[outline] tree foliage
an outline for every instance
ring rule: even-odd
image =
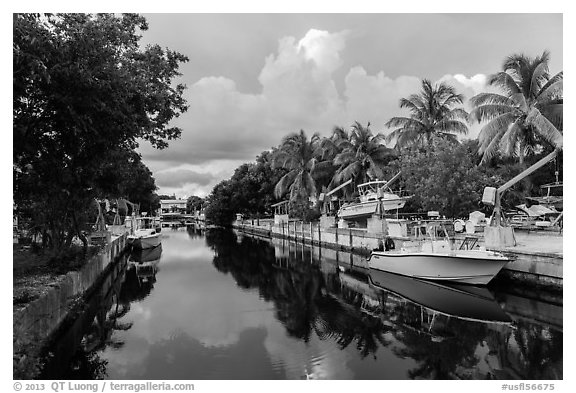
[[[340,184],[350,179],[354,180],[353,184],[355,185],[372,180],[382,180],[384,176],[385,168],[391,159],[395,156],[395,152],[384,145],[385,136],[381,134],[374,135],[369,127],[370,123],[365,127],[358,122],[354,123],[349,134],[338,128],[334,130],[332,138],[326,140],[334,141],[338,152],[334,157],[333,163],[337,168],[334,178],[336,184]],[[325,148],[332,150],[330,141],[329,143],[324,143]]]
[[[402,170],[402,179],[401,184],[409,194],[414,195],[410,203],[413,211],[419,211],[423,212],[435,210],[448,217],[467,217],[470,212],[483,209],[481,202],[484,186],[498,186],[504,183],[507,179],[497,174],[489,175],[484,168],[478,167],[477,145],[476,141],[468,140],[455,146],[447,140],[437,139],[427,148],[413,148],[402,155],[393,165]]]
[[[457,143],[457,135],[465,135],[469,132],[466,123],[468,119],[468,114],[462,107],[464,96],[456,93],[455,88],[443,82],[433,85],[429,80],[423,79],[421,92],[400,100],[400,107],[408,109],[410,113],[410,117],[392,117],[385,125],[390,128],[395,128],[387,137],[387,142],[395,141],[396,147],[401,148],[416,145],[420,146],[431,145],[434,136],[439,136]]]
[[[198,210],[200,210],[202,206],[204,203],[204,199],[195,195],[188,197],[187,201],[186,210],[187,214],[191,214]]]
[[[548,69],[549,53],[545,51],[541,56],[530,58],[521,54],[511,55],[505,60],[501,71],[489,77],[488,84],[500,88],[503,93],[481,93],[471,98],[472,109],[471,120],[485,123],[478,137],[480,144],[479,150],[485,162],[497,155],[518,157],[522,163],[525,157],[533,155],[543,147],[562,149],[563,143],[563,71],[551,77]]]
[[[139,32],[147,29],[146,20],[139,15],[77,14],[40,15],[34,14],[13,14],[13,135],[14,201],[19,208],[28,208],[52,246],[57,249],[70,244],[73,235],[81,235],[94,198],[106,196],[120,196],[135,185],[118,184],[116,190],[104,189],[101,181],[109,169],[110,160],[115,164],[128,158],[133,160],[131,170],[147,178],[143,165],[128,157],[141,139],[160,149],[167,146],[167,140],[178,138],[181,132],[179,128],[170,126],[169,122],[187,109],[183,94],[185,85],[173,83],[177,77],[179,64],[188,60],[184,55],[152,45],[141,49]],[[149,179],[143,186],[149,190],[154,187]]]
[[[271,152],[265,151],[258,156],[255,163],[243,164],[236,169],[231,179],[223,181],[216,185],[206,201],[206,220],[222,225],[229,225],[235,218],[235,213],[240,213],[247,217],[259,217],[272,214],[270,206],[275,202],[274,189],[279,179],[287,172],[283,169],[272,167]]]

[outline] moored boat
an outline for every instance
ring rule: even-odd
[[[432,224],[427,231],[433,238],[421,244],[419,248],[413,249],[404,248],[398,251],[394,250],[385,251],[381,250],[373,250],[367,262],[371,269],[422,279],[477,285],[487,285],[511,259],[500,253],[483,249],[472,249],[467,242],[462,244],[469,249],[454,249],[452,244],[448,239],[446,231],[446,238],[441,240],[436,239],[437,228]]]
[[[368,217],[378,212],[379,204],[383,212],[397,210],[403,208],[406,202],[411,197],[405,196],[400,196],[386,187],[391,181],[372,181],[358,185],[359,201],[342,205],[338,212],[338,217],[345,219],[352,219],[362,217]]]
[[[156,247],[161,244],[161,235],[156,227],[154,217],[139,217],[135,219],[134,232],[126,238],[129,245],[136,249],[147,249]]]

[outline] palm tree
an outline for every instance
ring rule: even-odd
[[[478,138],[480,143],[479,151],[482,155],[482,161],[485,162],[499,153],[505,156],[517,156],[522,164],[526,155],[532,154],[542,143],[549,144],[554,148],[561,149],[563,142],[562,131],[563,103],[563,71],[550,78],[548,68],[549,52],[545,51],[540,57],[530,58],[522,54],[511,55],[504,61],[503,70],[489,77],[488,85],[499,87],[504,94],[490,93],[482,93],[470,98],[473,109],[470,114],[471,121],[487,122],[481,130]]]
[[[464,96],[456,93],[455,88],[443,82],[434,85],[426,78],[422,82],[422,91],[418,94],[413,94],[407,98],[401,98],[400,103],[400,108],[407,108],[410,112],[410,117],[393,117],[385,125],[390,128],[396,128],[386,137],[386,142],[396,141],[396,147],[401,148],[416,145],[424,146],[431,144],[434,136],[441,136],[457,143],[457,135],[465,135],[469,131],[466,123],[469,114],[459,106],[463,103]]]
[[[281,167],[289,171],[276,184],[274,192],[276,197],[279,198],[289,191],[291,201],[301,198],[307,198],[311,196],[316,196],[317,192],[316,187],[316,182],[312,175],[317,170],[318,158],[317,153],[320,142],[320,136],[316,132],[309,141],[305,131],[302,130],[298,133],[291,133],[284,138],[278,150],[274,153],[273,162],[273,167],[277,168]]]
[[[354,178],[355,182],[365,182],[371,179],[376,179],[384,177],[384,169],[389,159],[395,155],[394,151],[388,148],[383,144],[385,136],[381,134],[373,135],[369,127],[370,123],[365,127],[356,121],[351,130],[348,134],[340,128],[335,128],[332,139],[332,145],[339,151],[334,158],[332,163],[338,167],[334,180],[338,184]],[[325,144],[324,151],[329,147]]]

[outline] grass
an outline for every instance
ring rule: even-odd
[[[82,247],[74,245],[69,250],[58,254],[28,246],[22,246],[18,244],[13,244],[13,306],[15,311],[23,307],[30,302],[38,298],[48,291],[52,287],[57,286],[64,277],[67,272],[77,270],[83,266],[90,258],[98,252],[99,247],[90,247],[86,256],[84,255]]]

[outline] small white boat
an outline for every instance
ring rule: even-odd
[[[449,240],[437,240],[433,238],[429,241],[422,244],[419,249],[406,249],[386,251],[373,250],[368,260],[369,267],[372,269],[421,279],[477,285],[487,285],[511,259],[500,253],[481,249],[462,249],[454,250]],[[435,233],[435,231],[428,231],[428,233]]]
[[[378,207],[380,203],[383,212],[397,210],[403,208],[406,202],[411,197],[402,197],[392,192],[387,186],[392,181],[372,181],[358,185],[359,198],[359,202],[344,204],[338,212],[338,217],[345,219],[351,219],[364,217],[368,217],[378,212]]]
[[[129,245],[136,249],[144,249],[153,248],[161,244],[161,237],[160,233],[156,227],[155,220],[153,217],[139,217],[135,219],[136,222],[134,232],[126,238]]]

